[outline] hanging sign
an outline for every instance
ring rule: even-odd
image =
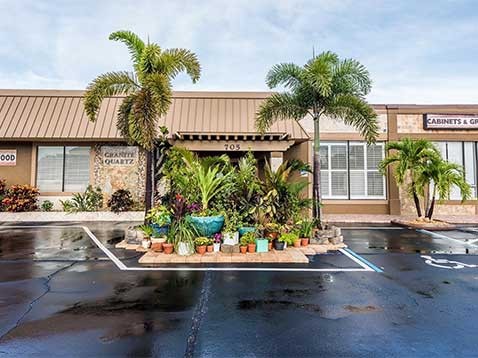
[[[0,166],[16,166],[17,151],[14,149],[10,150],[8,149],[6,150],[0,150]]]
[[[423,114],[423,125],[424,129],[436,129],[459,130],[463,130],[478,129],[478,114]]]
[[[102,146],[101,151],[102,161],[105,166],[132,166],[136,164],[138,160],[138,148],[131,146]]]

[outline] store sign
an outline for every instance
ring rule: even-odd
[[[478,115],[474,114],[423,114],[423,123],[424,129],[435,129],[458,130],[471,130],[475,129],[478,130]]]
[[[131,166],[136,165],[139,156],[137,147],[129,146],[102,146],[101,149],[102,163],[106,166]]]
[[[11,150],[0,150],[0,166],[16,166],[17,151],[13,149]]]

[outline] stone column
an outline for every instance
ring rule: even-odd
[[[270,155],[270,165],[272,170],[274,171],[278,170],[277,169],[283,162],[284,157],[283,152],[271,152]]]
[[[389,209],[391,215],[400,215],[401,213],[400,191],[393,174],[393,169],[389,166],[387,174],[388,191]],[[387,116],[388,138],[388,142],[394,141],[398,141],[398,126],[397,119],[398,107],[387,107]]]

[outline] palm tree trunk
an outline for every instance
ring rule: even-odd
[[[412,193],[414,202],[418,217],[421,217],[422,215],[421,207],[420,206],[420,202],[418,196],[416,192],[415,186],[415,182],[412,181]]]
[[[430,219],[431,221],[433,213],[435,204],[436,191],[436,187],[434,185],[432,198],[430,206],[427,212],[425,213],[426,217]]]
[[[146,156],[146,173],[145,194],[145,213],[147,213],[152,207],[153,185],[152,171],[153,153],[152,151],[147,151]]]
[[[319,229],[322,229],[322,208],[320,204],[321,202],[320,174],[320,133],[319,118],[315,116],[314,121],[314,137],[313,160],[313,217],[316,221]]]

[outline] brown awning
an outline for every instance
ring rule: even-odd
[[[116,113],[124,97],[111,97],[104,100],[95,123],[89,122],[84,111],[82,97],[84,91],[54,90],[0,90],[0,140],[91,140],[96,141],[121,139],[116,126]],[[196,138],[202,135],[205,139],[210,136],[249,138],[260,141],[262,137],[254,130],[255,115],[261,102],[271,94],[267,92],[175,92],[172,105],[168,113],[160,122],[168,128],[172,139],[181,139],[181,133],[192,135]],[[297,121],[287,120],[275,123],[266,134],[264,138],[284,139],[298,141],[303,141],[310,138]]]

